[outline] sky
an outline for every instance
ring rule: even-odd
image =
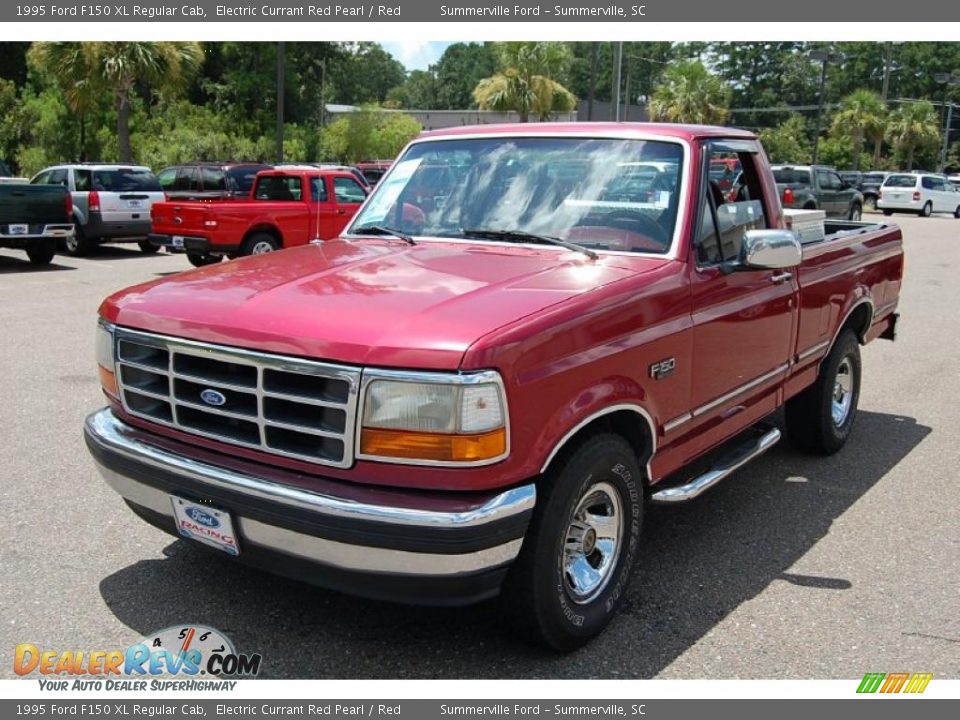
[[[381,45],[392,55],[405,66],[407,71],[416,70],[425,70],[439,59],[445,49],[453,43],[449,41],[399,41],[395,42],[382,42]]]

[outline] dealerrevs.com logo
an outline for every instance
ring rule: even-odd
[[[232,641],[215,628],[198,625],[172,626],[150,635],[124,649],[65,650],[43,649],[34,644],[23,643],[16,646],[14,656],[14,672],[20,676],[37,676],[42,690],[110,690],[125,691],[164,690],[232,690],[236,684],[235,678],[251,678],[259,674],[262,655],[237,653]]]
[[[857,693],[866,694],[880,693],[885,694],[918,694],[923,693],[933,676],[932,673],[912,673],[901,672],[897,673],[866,673],[858,686]]]

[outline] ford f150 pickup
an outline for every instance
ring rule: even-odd
[[[74,232],[72,221],[72,203],[70,193],[63,186],[32,186],[25,182],[21,184],[0,184],[0,247],[24,250],[33,265],[48,265],[55,255],[58,243],[72,236]]]
[[[838,451],[850,438],[859,399],[862,343],[895,336],[903,261],[901,231],[894,225],[829,221],[824,239],[804,245],[786,228],[771,169],[755,135],[728,128],[646,124],[554,123],[458,128],[425,133],[407,147],[339,239],[262,258],[252,257],[138,285],[103,301],[97,332],[99,374],[109,406],[86,419],[86,442],[107,482],[148,522],[256,566],[355,594],[416,603],[468,603],[501,594],[510,620],[535,639],[561,651],[580,646],[602,630],[623,600],[640,545],[645,506],[692,500],[778,441],[781,429],[764,421],[785,404],[787,433],[800,450],[824,454]],[[711,160],[734,155],[744,178],[734,202],[710,189]]]
[[[287,166],[280,169],[260,171],[256,176],[248,200],[215,202],[193,201],[175,201],[156,203],[152,209],[153,230],[148,240],[172,251],[186,252],[191,263],[198,267],[219,262],[223,256],[252,255],[337,237],[366,197],[367,191],[349,171]]]

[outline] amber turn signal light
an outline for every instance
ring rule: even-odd
[[[503,455],[506,450],[506,428],[501,428],[480,434],[447,434],[414,432],[402,430],[371,428],[364,427],[361,432],[360,447],[361,454],[365,455],[415,460],[450,462],[474,462],[493,459]]]
[[[102,366],[98,366],[99,377],[102,388],[108,394],[114,397],[119,397],[119,391],[115,374]]]

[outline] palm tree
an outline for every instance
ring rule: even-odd
[[[897,148],[906,153],[907,170],[913,170],[915,150],[919,147],[934,145],[939,141],[940,131],[937,114],[932,104],[928,101],[906,102],[890,115],[887,127],[887,135]]]
[[[473,92],[473,96],[480,110],[517,111],[521,122],[528,122],[532,114],[540,120],[548,120],[552,112],[574,110],[577,100],[573,94],[553,77],[562,73],[570,59],[569,50],[563,43],[545,42],[506,42],[497,44],[497,52],[501,71],[479,82]]]
[[[60,88],[71,111],[76,114],[79,122],[79,161],[86,161],[86,115],[94,108],[98,95],[97,83],[99,79],[96,69],[90,62],[81,42],[34,42],[28,51],[28,60],[30,64],[52,78]]]
[[[841,108],[833,118],[832,133],[837,136],[851,138],[853,147],[853,170],[860,170],[860,159],[865,139],[869,137],[875,143],[875,151],[882,140],[886,127],[885,106],[880,96],[874,92],[866,89],[861,89],[853,92],[844,98],[841,104]]]
[[[88,63],[96,69],[106,88],[112,92],[117,113],[117,130],[120,162],[132,162],[129,122],[132,92],[137,83],[144,83],[159,92],[171,91],[180,88],[187,78],[201,66],[203,59],[202,44],[195,42],[148,42],[120,41],[84,43],[83,47]]]
[[[652,119],[669,122],[719,125],[725,123],[732,92],[719,76],[711,74],[701,62],[695,59],[674,64],[664,72],[662,82],[654,89],[650,103],[650,113]]]

